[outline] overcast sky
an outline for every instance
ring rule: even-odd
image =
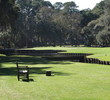
[[[97,4],[95,3],[98,3],[103,0],[46,0],[44,1],[49,1],[53,4],[56,2],[62,2],[62,3],[70,1],[74,1],[75,2],[78,7],[79,5],[79,8],[77,9],[83,10],[81,9],[91,8],[89,9],[95,8],[93,7]]]

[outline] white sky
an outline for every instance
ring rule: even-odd
[[[90,8],[91,9],[95,7],[95,5],[101,1],[103,0],[46,0],[44,1],[49,1],[53,4],[56,2],[62,2],[62,3],[70,1],[74,1],[75,2],[78,7],[79,5],[78,9],[82,10],[83,9]]]

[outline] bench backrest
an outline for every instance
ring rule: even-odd
[[[28,66],[19,66],[17,61],[16,64],[18,72],[21,70],[27,70],[28,72],[28,69],[29,71]]]

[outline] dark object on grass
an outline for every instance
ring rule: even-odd
[[[34,79],[29,79],[29,81],[34,81]]]
[[[29,70],[28,66],[19,66],[18,63],[19,62],[16,63],[17,69],[17,77],[19,82],[20,79],[29,81]]]
[[[52,71],[51,73],[51,71],[46,71],[46,76],[51,76]]]
[[[28,79],[22,79],[23,82],[33,82],[35,80],[31,79],[27,80]]]

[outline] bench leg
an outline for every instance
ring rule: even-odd
[[[19,73],[17,76],[19,82],[20,78]]]
[[[28,81],[29,81],[29,74],[28,72],[26,76]]]

